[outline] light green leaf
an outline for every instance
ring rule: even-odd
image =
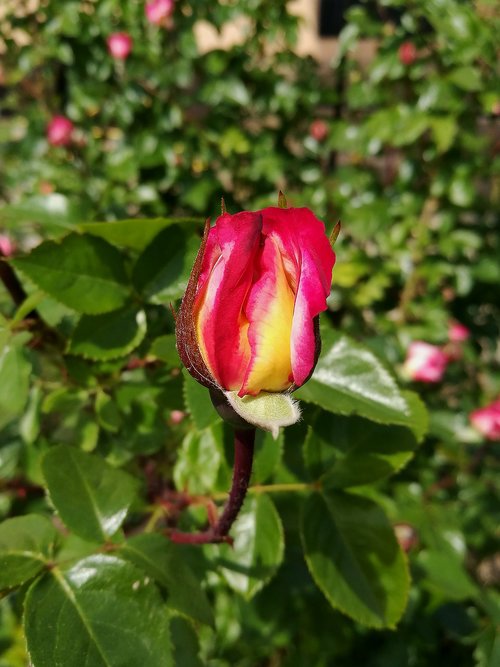
[[[96,222],[82,223],[77,227],[82,231],[101,238],[116,246],[128,248],[141,251],[162,231],[167,227],[175,224],[185,226],[190,229],[197,225],[199,226],[203,225],[204,220],[200,218],[190,218],[192,217],[180,218],[174,218],[138,219],[127,219],[118,221],[106,222]]]
[[[58,534],[50,521],[42,515],[29,514],[24,516],[9,519],[0,524],[0,591],[4,591],[15,587],[27,581],[36,575],[50,563]]]
[[[90,541],[102,542],[115,533],[119,529],[136,494],[136,485],[135,480],[122,471],[113,468],[100,457],[85,453],[68,446],[58,446],[50,449],[43,459],[42,468],[51,500],[64,523],[79,536]]]
[[[176,346],[176,339],[175,334],[166,334],[155,339],[150,349],[150,354],[159,359],[168,365],[174,367],[180,367],[181,363],[179,357]]]
[[[191,415],[197,430],[201,431],[219,420],[218,414],[212,403],[209,392],[206,387],[200,384],[195,380],[185,371],[183,372],[184,380],[184,397],[186,409]]]
[[[185,437],[174,468],[174,479],[176,486],[179,490],[187,489],[192,493],[205,493],[214,491],[218,477],[220,467],[223,460],[222,447],[222,425],[219,423],[200,432],[191,431]]]
[[[119,310],[95,316],[87,315],[82,316],[74,331],[69,344],[69,353],[78,355],[95,360],[107,360],[127,355],[141,343],[147,332],[146,316],[143,310],[139,310],[133,307],[127,307]]]
[[[17,344],[16,337],[12,337],[9,341],[0,351],[0,429],[23,412],[25,406],[28,399],[29,391],[29,381],[32,367],[27,355],[26,351],[22,346]]]
[[[322,334],[323,342],[323,352],[311,379],[295,393],[296,397],[302,400],[316,404],[330,412],[347,415],[356,414],[376,422],[399,424],[412,429],[418,437],[426,427],[425,411],[417,399],[408,400],[408,395],[399,389],[393,377],[370,350],[345,336],[325,330]]]
[[[257,430],[255,440],[255,450],[252,474],[252,479],[254,483],[264,483],[271,477],[276,470],[281,460],[283,451],[284,439],[284,432],[280,433],[276,441],[269,432]]]
[[[295,402],[289,393],[271,393],[262,391],[256,396],[247,395],[240,399],[236,391],[223,392],[228,401],[237,414],[250,424],[263,429],[272,433],[274,440],[278,438],[280,428],[294,424],[300,419],[300,409],[296,400]]]
[[[391,526],[381,509],[371,501],[358,495],[329,491],[322,494],[315,493],[308,498],[304,508],[301,531],[306,562],[315,581],[333,607],[338,609],[363,625],[376,628],[394,628],[401,617],[406,605],[409,587],[409,576],[406,561],[398,545]]]
[[[205,594],[196,578],[186,563],[180,548],[161,535],[152,533],[139,535],[129,539],[120,549],[120,555],[133,563],[154,579],[158,584],[166,589],[168,593],[167,605],[172,609],[194,620],[213,627],[214,623],[213,614]]]
[[[217,551],[212,552],[218,554],[216,560],[222,574],[232,588],[249,599],[255,595],[275,574],[283,559],[284,551],[284,541],[282,524],[278,513],[271,499],[265,494],[248,496],[238,517],[231,531],[231,535],[234,539],[234,546],[223,545],[216,547]]]
[[[117,309],[124,305],[129,296],[128,282],[122,255],[117,249],[101,239],[72,233],[65,237],[59,242],[47,241],[35,248],[29,255],[19,257],[11,261],[13,266],[27,276],[41,289],[68,307],[85,314],[99,314]]]
[[[170,648],[167,611],[152,580],[131,564],[110,555],[95,555],[82,560],[66,571],[55,568],[33,584],[26,596],[24,622],[28,648],[33,664],[37,667],[53,667],[60,665],[66,667],[135,667],[139,665],[161,667],[173,667]]]

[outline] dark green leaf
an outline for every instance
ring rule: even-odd
[[[94,360],[106,360],[127,355],[141,343],[147,331],[146,317],[143,311],[130,306],[120,310],[93,316],[84,314],[78,323],[69,344],[69,352]]]
[[[277,468],[281,460],[283,450],[284,436],[282,429],[276,441],[270,433],[258,429],[256,433],[254,462],[253,463],[252,479],[254,483],[264,483],[271,477]]]
[[[323,485],[335,488],[344,488],[366,484],[376,481],[396,472],[411,459],[417,446],[416,438],[409,429],[402,427],[381,425],[360,418],[352,417],[333,416],[323,412],[315,421],[307,436],[304,446],[304,456],[311,475],[315,480],[321,476]]]
[[[72,233],[58,242],[46,241],[33,250],[30,254],[11,260],[14,267],[30,278],[35,284],[57,300],[76,311],[87,314],[99,314],[120,308],[128,300],[129,292],[123,258],[119,251],[101,239],[90,236],[84,236]]]
[[[109,395],[102,391],[99,391],[96,396],[95,407],[96,415],[100,425],[106,430],[113,433],[118,431],[122,422],[119,410],[114,400]]]
[[[168,593],[167,603],[170,608],[184,615],[202,623],[213,626],[214,622],[212,611],[205,594],[196,578],[187,565],[179,548],[160,534],[143,534],[130,538],[120,550],[120,554],[140,568],[160,585],[166,589]]]
[[[136,490],[135,481],[124,472],[113,468],[100,457],[88,454],[68,446],[58,446],[50,449],[43,459],[42,468],[52,502],[65,524],[78,535],[87,540],[100,542],[113,535],[120,527],[135,496]]]
[[[217,556],[216,560],[224,577],[232,588],[247,598],[253,597],[275,574],[283,559],[284,551],[284,540],[282,524],[276,508],[270,498],[263,493],[247,497],[241,512],[231,531],[234,542],[234,546],[223,545],[217,548]]]
[[[302,519],[302,537],[306,561],[315,581],[332,605],[358,622],[374,628],[394,628],[401,617],[406,605],[409,586],[409,577],[405,559],[398,545],[391,527],[382,510],[373,502],[357,495],[330,491],[323,494],[313,494],[306,501]]]
[[[33,584],[26,597],[24,621],[29,653],[35,667],[53,667],[60,665],[66,667],[136,667],[140,666],[172,667],[168,625],[168,614],[154,583],[133,565],[113,556],[95,555],[82,560],[66,571],[55,568]]]
[[[156,236],[139,257],[133,271],[133,284],[150,303],[165,304],[179,298],[183,295],[200,242],[193,235],[188,236],[180,226],[175,225],[165,229]]]
[[[323,352],[312,377],[296,394],[297,398],[316,404],[331,412],[345,415],[356,414],[381,423],[392,423],[407,426],[419,434],[425,426],[425,419],[421,409],[415,410],[414,401],[411,406],[404,393],[400,391],[393,377],[370,350],[344,336],[325,331],[322,335],[323,341]]]
[[[26,582],[47,566],[51,559],[58,534],[50,521],[42,515],[29,514],[24,516],[9,519],[0,524],[0,590],[7,590]]]

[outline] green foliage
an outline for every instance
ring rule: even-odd
[[[0,575],[0,667],[106,666],[247,667],[255,665],[339,667],[435,667],[445,658],[458,667],[492,667],[498,663],[498,516],[498,443],[484,441],[469,424],[469,413],[498,397],[499,244],[494,212],[498,207],[498,154],[495,130],[499,111],[497,60],[498,15],[490,2],[463,3],[456,0],[391,0],[351,3],[331,68],[295,52],[299,22],[289,2],[175,2],[172,26],[149,25],[142,2],[50,0],[0,11],[2,106],[0,122],[0,231],[17,244],[16,253],[0,263]],[[222,506],[231,482],[233,435],[214,410],[206,390],[181,371],[174,339],[174,314],[185,287],[206,216],[219,215],[222,195],[230,212],[272,205],[308,206],[325,221],[328,233],[342,220],[328,313],[322,314],[322,354],[312,379],[293,395],[301,400],[302,421],[278,434],[258,432],[251,489],[232,533],[234,545],[178,546],[169,539],[171,528],[200,531]],[[450,359],[442,382],[431,384],[410,382],[402,366],[406,349],[416,339],[440,345]],[[200,20],[217,35],[233,20],[247,23],[239,44],[210,50],[199,36]],[[68,146],[50,146],[45,126],[56,113],[68,116],[76,127]],[[125,62],[113,61],[106,48],[106,37],[120,30],[133,36],[133,50]],[[455,319],[471,329],[470,341],[450,342],[447,327]],[[407,63],[399,49],[408,41],[416,49]],[[315,119],[326,125],[323,140],[312,132]]]

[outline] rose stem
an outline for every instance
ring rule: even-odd
[[[186,533],[179,531],[170,531],[169,536],[173,542],[191,544],[198,544],[224,542],[231,542],[228,534],[240,511],[246,495],[251,475],[254,451],[255,429],[234,430],[234,463],[232,484],[227,503],[220,517],[214,526],[210,527],[207,531],[196,533]]]

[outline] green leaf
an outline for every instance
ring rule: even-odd
[[[147,332],[146,316],[143,310],[132,307],[127,307],[119,310],[99,315],[83,315],[76,327],[69,344],[69,353],[79,355],[89,359],[98,360],[107,360],[127,355],[141,343]]]
[[[143,534],[130,538],[120,549],[120,555],[133,563],[151,577],[161,586],[165,588],[168,594],[167,605],[172,609],[183,615],[210,626],[214,627],[214,620],[212,611],[205,594],[198,581],[186,563],[182,551],[165,537],[159,534]]]
[[[463,90],[469,92],[481,90],[482,86],[481,71],[477,68],[470,66],[463,66],[455,69],[448,75],[448,80],[450,81]]]
[[[119,429],[122,423],[121,416],[115,401],[107,394],[103,391],[98,391],[97,395],[96,395],[95,408],[97,418],[102,428],[112,433],[116,433]]]
[[[269,432],[265,432],[259,429],[256,433],[255,444],[255,450],[252,474],[252,479],[254,483],[264,483],[273,475],[279,465],[282,457],[284,440],[284,435],[282,431],[276,441]]]
[[[193,625],[183,618],[179,617],[173,617],[171,621],[171,637],[173,646],[174,658],[174,663],[179,667],[205,667],[199,656],[199,652],[200,648],[198,638]]]
[[[51,193],[47,195],[36,195],[28,198],[17,204],[2,207],[2,222],[13,225],[18,225],[25,222],[33,222],[44,225],[57,226],[68,229],[74,226],[74,223],[81,219],[82,214],[81,207],[81,203],[71,202],[69,198],[62,194],[58,193]]]
[[[0,351],[0,429],[23,412],[25,406],[28,399],[29,391],[29,383],[32,367],[27,355],[26,351],[21,345],[17,344],[16,337],[13,337]]]
[[[401,617],[405,608],[409,589],[409,576],[405,559],[399,547],[390,524],[381,509],[373,502],[363,497],[342,492],[329,491],[322,494],[315,493],[306,500],[303,514],[301,531],[306,562],[315,581],[333,607],[338,609],[360,623],[375,628],[394,628]]]
[[[78,228],[82,231],[101,238],[116,246],[142,251],[158,234],[166,228],[174,224],[185,226],[191,229],[196,225],[202,225],[204,221],[200,218],[190,218],[192,217],[180,218],[174,218],[138,219],[129,219],[112,222],[92,222],[80,224]]]
[[[397,424],[409,427],[419,436],[425,428],[425,414],[417,400],[413,399],[409,402],[407,395],[399,389],[393,377],[370,350],[345,336],[326,331],[322,333],[323,343],[323,353],[310,380],[296,392],[295,396],[302,400],[316,404],[330,412],[347,415],[356,414],[376,422]]]
[[[68,307],[85,314],[99,314],[117,309],[124,305],[129,296],[129,291],[123,258],[118,250],[103,240],[90,236],[84,236],[72,233],[63,238],[60,242],[46,241],[33,250],[30,254],[12,260],[13,266],[27,276],[41,289]]]
[[[374,482],[398,471],[412,458],[417,446],[416,438],[409,429],[403,427],[380,425],[361,418],[334,416],[322,413],[315,421],[309,431],[304,444],[304,454],[307,466],[314,480],[321,476],[323,487],[342,488],[364,485]]]
[[[218,556],[216,560],[222,574],[232,588],[249,599],[255,595],[275,574],[283,559],[284,551],[284,540],[282,524],[278,513],[271,499],[265,493],[247,497],[242,509],[231,531],[234,542],[234,546],[222,545],[217,547]]]
[[[136,667],[140,665],[153,665],[157,667],[172,667],[168,625],[168,615],[155,584],[133,565],[113,556],[95,555],[82,560],[66,571],[55,568],[33,584],[26,597],[24,621],[28,648],[33,664],[37,667],[53,667],[60,665],[66,667]]]
[[[139,257],[133,271],[132,279],[135,287],[149,302],[157,304],[164,304],[181,297],[185,290],[199,245],[198,239],[192,235],[188,236],[180,226],[176,225],[165,229],[154,238]]]
[[[125,518],[128,510],[135,497],[136,482],[124,472],[113,468],[100,457],[88,454],[67,446],[58,446],[50,449],[45,456],[42,463],[42,469],[47,485],[51,500],[64,523],[79,536],[90,541],[102,542],[114,534],[118,530]]]
[[[5,591],[26,582],[37,574],[48,565],[52,557],[55,544],[57,540],[58,534],[50,521],[42,515],[29,514],[24,516],[9,519],[0,524],[0,590]]]
[[[172,367],[180,367],[181,363],[179,357],[176,346],[176,339],[175,334],[168,334],[159,337],[154,340],[149,352],[158,359]]]
[[[31,445],[36,439],[40,431],[40,420],[41,404],[43,396],[42,390],[40,386],[33,386],[30,392],[27,408],[22,418],[19,423],[19,432],[24,442]]]
[[[195,380],[184,370],[184,395],[186,410],[190,413],[198,432],[219,420],[218,414],[212,403],[209,392],[206,387],[200,384]]]
[[[200,432],[193,431],[187,434],[183,441],[174,469],[174,479],[177,489],[181,490],[188,489],[190,493],[200,494],[214,491],[223,457],[221,446],[222,440],[222,425],[219,423]]]
[[[443,551],[429,550],[422,551],[418,555],[417,562],[426,577],[422,580],[422,585],[429,587],[434,591],[438,591],[448,599],[457,600],[461,600],[475,597],[479,591],[474,583],[470,578],[459,556],[450,549],[444,549]]]

